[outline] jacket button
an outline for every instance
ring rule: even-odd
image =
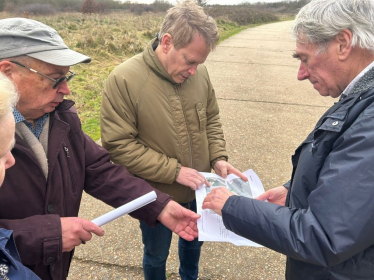
[[[51,212],[53,209],[54,208],[52,204],[49,204],[47,207],[48,212]]]
[[[337,121],[335,121],[331,124],[334,126],[338,125],[340,123]]]
[[[47,260],[48,263],[50,263],[54,261],[56,259],[53,257],[48,257]]]

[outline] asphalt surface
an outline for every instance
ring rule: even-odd
[[[264,25],[246,30],[222,42],[208,58],[206,64],[217,96],[229,154],[229,161],[240,170],[253,169],[260,177],[266,190],[287,182],[291,174],[291,156],[298,145],[305,137],[325,110],[333,104],[333,99],[319,96],[308,81],[297,81],[298,61],[291,57],[296,46],[290,36],[291,21]],[[103,238],[94,237],[88,244],[77,247],[69,275],[69,280],[77,279],[143,279],[142,266],[142,243],[138,221],[126,216],[104,226],[106,234]],[[203,245],[201,254],[199,280],[234,279],[284,279],[285,256],[265,248],[237,247],[229,243],[207,242]],[[80,215],[85,218],[92,219],[110,210],[109,206],[84,194]],[[168,279],[180,279],[178,273],[177,236],[174,235],[167,266]]]

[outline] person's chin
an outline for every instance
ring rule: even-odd
[[[47,107],[45,111],[47,112],[45,113],[49,113],[55,110],[56,108],[60,103],[61,102],[54,102],[50,103],[48,107]]]
[[[187,81],[188,77],[181,75],[178,77],[178,81],[175,82],[179,83],[183,83],[186,79]]]

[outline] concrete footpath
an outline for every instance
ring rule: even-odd
[[[296,78],[299,62],[291,57],[296,47],[289,33],[292,22],[280,22],[247,29],[223,42],[216,49],[208,58],[206,63],[218,99],[229,155],[229,161],[240,170],[253,169],[260,177],[266,189],[281,185],[289,179],[291,172],[291,156],[298,145],[311,130],[320,116],[334,101],[330,98],[320,97],[308,81],[299,82]],[[103,238],[94,237],[92,241],[77,248],[68,279],[142,279],[142,244],[138,221],[127,216],[104,226],[106,234]],[[265,248],[237,247],[228,243],[211,243],[204,243],[201,256],[199,280],[230,279],[265,279],[284,279],[285,256]],[[110,207],[86,195],[83,199],[80,216],[88,219],[92,219],[110,210]],[[168,279],[180,279],[178,273],[177,237],[175,234],[167,265]]]

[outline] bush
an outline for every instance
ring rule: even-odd
[[[130,11],[135,14],[137,15],[141,15],[144,12],[151,12],[153,11],[153,7],[151,5],[143,4],[132,4],[130,8]]]
[[[279,17],[271,12],[255,9],[250,6],[245,5],[231,6],[226,6],[214,5],[216,6],[206,7],[205,10],[209,15],[216,19],[222,18],[227,19],[240,25],[245,25],[262,23],[274,21],[278,21]]]
[[[43,4],[33,3],[35,4],[30,4],[17,8],[16,12],[20,14],[26,13],[36,15],[52,15],[57,13],[58,12],[56,8],[48,4]]]
[[[155,2],[150,5],[151,6],[152,6],[154,11],[161,12],[166,12],[169,8],[173,7],[168,1],[160,0],[156,0]]]
[[[91,14],[96,12],[97,10],[97,5],[95,1],[93,0],[85,0],[82,5],[81,10],[82,13],[87,14]]]

